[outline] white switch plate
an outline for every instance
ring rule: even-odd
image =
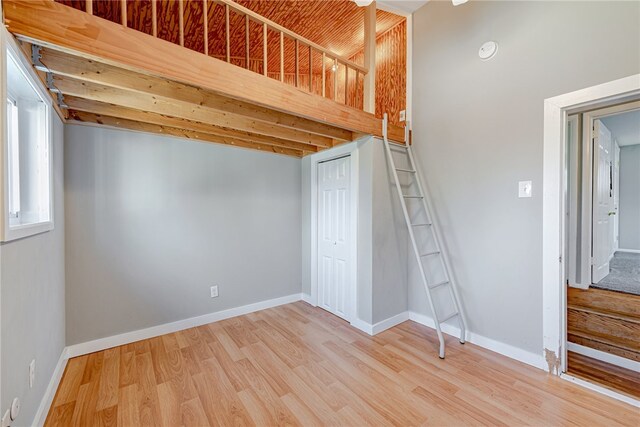
[[[35,375],[36,361],[34,358],[29,365],[29,388],[33,388],[33,387],[35,380]]]
[[[215,298],[218,297],[218,286],[216,285],[212,286],[211,286],[210,290],[210,294],[211,298]]]
[[[399,119],[402,123],[403,122],[406,120],[406,110],[401,110],[399,113]]]
[[[532,181],[519,181],[519,188],[518,197],[521,198],[528,198],[532,197]]]

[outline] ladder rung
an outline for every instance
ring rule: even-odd
[[[430,226],[433,224],[429,223],[418,223],[414,224],[410,224],[415,227],[424,226]]]
[[[450,284],[449,283],[448,279],[447,281],[443,281],[432,285],[428,285],[429,289],[434,289],[444,285]]]
[[[416,173],[416,171],[415,170],[400,168],[396,168],[396,171],[412,173]]]
[[[409,147],[405,144],[401,144],[389,141],[388,143],[390,146],[405,149],[406,149]]]
[[[405,198],[422,199],[423,197],[424,196],[410,195],[403,195],[404,199]]]
[[[432,251],[434,252],[430,252],[420,255],[422,257],[430,256],[440,254],[440,251]]]
[[[456,311],[445,318],[441,320],[439,320],[439,323],[443,323],[458,315],[459,313]]]

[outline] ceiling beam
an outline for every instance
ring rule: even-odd
[[[77,80],[65,77],[55,76],[54,81],[56,88],[64,94],[139,110],[152,112],[167,116],[180,118],[218,126],[296,142],[324,147],[330,147],[334,144],[331,139],[292,129],[284,128],[271,124],[231,115],[204,107],[199,105],[154,95],[133,92],[125,90]]]
[[[207,124],[159,114],[115,105],[106,103],[79,98],[72,96],[65,96],[65,102],[71,111],[91,113],[98,115],[131,120],[146,123],[183,129],[191,131],[204,133],[220,137],[227,137],[255,143],[270,145],[298,150],[308,152],[317,152],[319,147],[312,145],[299,143],[271,137],[267,137],[260,135],[220,127]]]
[[[42,62],[53,73],[107,86],[143,93],[157,95],[193,103],[230,114],[238,115],[292,129],[310,133],[341,141],[353,141],[353,135],[351,131],[346,130],[269,109],[215,94],[202,89],[162,78],[154,77],[70,55],[50,49],[42,49]]]
[[[228,145],[297,157],[302,157],[303,151],[249,142],[238,139],[226,137],[220,137],[208,134],[177,128],[146,123],[131,120],[99,115],[91,113],[69,110],[69,116],[68,123],[72,124],[77,123],[85,123],[142,132],[152,133],[205,142]]]
[[[10,31],[26,40],[51,48],[130,70],[196,86],[220,95],[349,130],[382,136],[382,122],[373,115],[287,85],[264,76],[123,26],[49,0],[3,0],[5,23]],[[389,134],[393,140],[403,140],[404,136],[401,127],[390,127]]]

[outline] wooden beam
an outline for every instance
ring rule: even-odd
[[[382,122],[372,114],[366,113],[302,91],[251,71],[243,69],[143,33],[88,14],[82,11],[48,0],[21,1],[17,0],[3,0],[5,23],[9,31],[22,39],[69,53],[74,53],[83,57],[130,70],[165,78],[206,89],[222,95],[338,127],[365,134],[382,135]],[[404,137],[403,129],[397,126],[390,126],[389,137],[395,141],[402,141]]]
[[[203,35],[204,55],[208,55],[209,44],[208,37],[208,0],[202,0],[203,4]]]
[[[210,134],[221,137],[228,137],[245,141],[299,150],[307,152],[317,152],[319,147],[308,144],[299,143],[277,138],[264,136],[248,132],[244,132],[199,122],[172,117],[146,111],[138,110],[106,103],[79,98],[72,96],[66,96],[65,101],[70,110],[79,111],[125,119],[152,124],[172,127]]]
[[[133,120],[98,115],[89,113],[74,111],[70,111],[70,117],[68,123],[72,124],[76,123],[88,123],[143,132],[160,134],[204,142],[215,143],[233,146],[298,157],[302,157],[303,152],[299,150],[295,150],[268,145],[254,143],[227,137],[220,137],[208,134],[177,128],[133,121]]]
[[[54,74],[70,77],[75,79],[136,92],[161,96],[203,106],[230,114],[234,114],[260,121],[310,133],[341,141],[353,141],[352,132],[309,120],[217,95],[211,92],[191,86],[126,70],[94,61],[90,61],[45,48],[42,52],[42,60]]]
[[[367,73],[364,78],[364,111],[375,114],[375,100],[376,96],[375,91],[376,69],[376,2],[374,1],[369,5],[365,7],[364,29],[364,65],[367,70]]]
[[[284,128],[271,124],[255,121],[244,117],[221,112],[195,104],[155,95],[143,94],[62,77],[56,76],[54,81],[56,86],[63,94],[155,113],[214,125],[302,143],[325,147],[331,146],[332,142],[330,139],[292,129]]]

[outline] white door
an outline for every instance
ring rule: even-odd
[[[592,282],[597,283],[609,274],[609,262],[613,247],[613,222],[612,218],[613,206],[613,178],[611,133],[600,120],[594,120],[593,148],[593,206],[592,255],[593,259],[592,268]]]
[[[619,249],[619,198],[620,168],[620,147],[616,140],[613,145],[614,149],[614,156],[613,165],[614,163],[613,174],[614,178],[613,185],[613,206],[614,204],[613,212],[615,213],[613,219],[614,224],[613,239],[613,253]]]
[[[351,301],[350,270],[351,266],[350,251],[350,157],[345,157],[318,164],[318,306],[342,318],[349,320],[349,309]]]

